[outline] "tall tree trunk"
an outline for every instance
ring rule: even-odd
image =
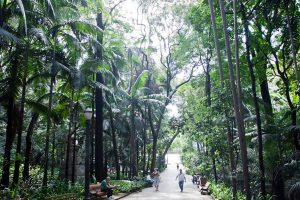
[[[244,183],[246,198],[246,200],[251,200],[250,180],[249,176],[248,165],[247,150],[245,136],[244,124],[242,116],[240,112],[240,110],[238,102],[238,97],[236,89],[233,67],[231,55],[230,45],[227,26],[224,4],[223,0],[219,0],[220,7],[223,26],[226,50],[229,68],[229,74],[231,85],[232,94],[234,109],[239,137],[240,146],[240,150],[242,162]]]
[[[233,4],[234,20],[234,32],[235,40],[234,38],[235,53],[236,71],[236,78],[237,90],[239,110],[240,113],[243,121],[244,118],[243,110],[242,97],[242,88],[240,78],[241,77],[240,72],[239,55],[239,42],[237,29],[238,29],[237,21],[236,8],[236,0],[233,0]]]
[[[67,138],[67,147],[66,151],[65,168],[65,182],[67,183],[69,180],[69,168],[70,154],[71,144],[72,132],[73,132],[72,128],[74,116],[74,89],[71,89],[71,95],[70,110],[69,110],[70,112],[68,128],[69,128]]]
[[[54,176],[55,160],[55,156],[56,142],[56,125],[54,124],[52,135],[52,145],[51,160],[51,177],[53,180]]]
[[[92,113],[91,124],[91,128],[90,137],[91,135],[90,142],[91,146],[90,147],[91,152],[90,167],[90,175],[91,179],[89,180],[93,180],[94,177],[95,179],[95,167],[94,162],[95,154],[94,156],[95,148],[94,144],[95,132],[95,94],[95,88],[93,88],[92,91],[93,95],[92,100]],[[95,74],[93,74],[93,80],[95,80]]]
[[[295,76],[297,84],[297,88],[299,91],[300,87],[299,72],[297,62],[297,52],[295,46],[294,40],[294,36],[293,32],[291,19],[289,10],[290,0],[284,0],[285,12],[286,12],[287,22],[289,34],[291,45],[293,57],[293,61],[295,73]],[[298,94],[299,96],[300,94],[300,93]]]
[[[105,177],[104,159],[103,140],[103,108],[104,104],[103,99],[103,93],[102,89],[98,88],[96,90],[96,100],[95,98],[96,106],[96,120],[95,139],[95,176],[97,181],[102,181]],[[96,81],[103,84],[102,72],[97,72],[96,77]]]
[[[166,155],[173,142],[179,134],[180,132],[178,129],[176,132],[168,142],[164,149],[162,156],[162,158],[165,158]]]
[[[50,90],[48,106],[47,117],[47,127],[46,132],[45,149],[45,163],[44,167],[43,182],[43,187],[47,187],[48,178],[48,174],[49,156],[49,145],[50,141],[51,125],[51,113],[52,107],[53,89],[55,80],[55,76],[53,73],[51,76]]]
[[[76,135],[77,130],[76,123],[76,119],[78,118],[78,114],[77,110],[78,111],[77,105],[76,103],[74,110],[75,108],[75,115],[74,113],[75,121],[74,119],[75,123],[72,125],[74,126],[73,130],[74,128],[73,135],[74,135],[73,138],[72,143],[73,141],[72,147],[73,145],[72,151],[73,149],[72,158],[72,169],[71,182],[73,186],[75,184],[76,168],[75,169],[76,161],[76,154],[77,150],[76,146],[77,134]]]
[[[210,9],[211,23],[212,23],[214,38],[216,49],[218,61],[219,69],[219,76],[221,81],[221,85],[223,89],[224,81],[223,68],[221,56],[220,50],[220,46],[218,37],[217,33],[218,33],[216,25],[216,21],[214,11],[213,5],[213,1],[212,0],[208,0],[209,5]]]
[[[137,166],[136,159],[137,155],[136,144],[136,138],[135,121],[134,123],[135,117],[135,111],[133,99],[131,99],[131,110],[130,119],[131,117],[130,123],[131,121],[130,130],[130,162],[131,170],[130,177],[138,176],[137,175]]]
[[[234,153],[233,146],[233,132],[231,130],[230,126],[230,122],[231,121],[227,120],[227,125],[226,123],[227,129],[227,137],[229,152],[230,161],[231,177],[232,187],[232,191],[233,197],[232,195],[232,200],[236,200],[237,198],[237,188],[236,173],[236,169]],[[227,118],[228,120],[228,117]]]
[[[13,97],[11,97],[8,99],[7,118],[6,136],[4,154],[3,159],[2,170],[1,187],[8,187],[9,185],[10,164],[11,157],[11,153],[13,141],[16,134],[16,127],[13,127],[16,125],[14,121],[15,117],[14,118],[15,115],[13,114],[18,114],[14,111],[17,109]]]
[[[0,187],[8,187],[9,185],[10,166],[11,164],[11,155],[12,145],[18,129],[18,123],[17,116],[19,116],[18,109],[19,109],[15,101],[15,98],[11,92],[16,90],[16,86],[17,84],[16,82],[18,74],[18,69],[19,61],[17,57],[14,57],[12,61],[12,65],[10,69],[9,70],[9,74],[10,72],[8,91],[9,91],[8,95],[7,104],[7,117],[6,136],[4,152],[2,168],[2,175]]]
[[[214,179],[215,183],[218,183],[218,178],[216,166],[215,153],[215,151],[213,150],[211,151],[212,165],[214,175]]]
[[[109,107],[109,113],[111,129],[112,136],[113,150],[114,154],[114,158],[116,169],[117,176],[116,179],[119,180],[120,178],[120,168],[119,161],[118,150],[116,134],[116,130],[113,118],[113,113],[111,107]]]
[[[297,118],[295,106],[293,105],[289,92],[290,92],[289,89],[289,79],[283,74],[281,74],[281,78],[283,81],[285,88],[285,96],[286,96],[289,107],[290,107],[291,115],[292,126],[295,127],[296,127],[297,123]],[[298,132],[294,127],[291,131],[291,133],[293,137],[293,141],[295,149],[295,150],[300,151],[300,148],[298,138]]]
[[[95,176],[97,181],[101,181],[106,177],[104,165],[103,141],[103,108],[104,104],[103,99],[103,92],[101,88],[97,87],[96,90],[95,101],[96,105],[95,136]],[[101,46],[100,45],[97,49],[96,56],[99,62],[102,63],[103,61],[103,50]],[[103,30],[104,30],[104,26],[103,22],[102,13],[98,13],[97,16],[97,26]],[[98,82],[102,84],[104,84],[102,74],[100,71],[96,73],[96,82]],[[98,35],[97,39],[99,43],[99,44],[103,45],[103,33],[100,35]]]
[[[39,116],[39,114],[33,111],[31,120],[27,130],[26,141],[25,155],[24,156],[25,158],[24,163],[23,176],[23,180],[26,181],[29,179],[29,173],[30,159],[32,156],[32,137],[34,129],[35,126],[38,120]]]
[[[250,54],[250,40],[249,25],[245,10],[244,4],[241,1],[241,10],[243,21],[245,34],[246,46],[246,57],[248,65],[251,80],[252,94],[255,107],[256,118],[256,122],[258,138],[258,145],[259,159],[260,179],[260,190],[263,199],[265,199],[266,195],[265,182],[265,172],[263,156],[263,151],[262,132],[261,123],[260,110],[257,96],[256,91],[256,81],[254,73],[252,59],[251,61]]]
[[[18,117],[19,123],[17,141],[16,153],[15,164],[13,180],[13,185],[17,185],[19,181],[19,175],[21,160],[21,152],[22,138],[23,126],[24,110],[25,102],[26,88],[27,84],[26,82],[28,71],[28,58],[29,44],[27,44],[26,47],[25,57],[25,61],[24,72],[22,80],[22,93],[21,97],[20,114]]]
[[[148,157],[146,169],[147,173],[150,169],[151,172],[151,170],[150,167],[151,169],[150,162],[152,158],[151,157],[151,152],[153,152],[149,149],[147,153],[148,155]]]
[[[143,177],[145,177],[147,173],[146,164],[147,160],[146,162],[147,147],[146,149],[147,145],[146,141],[147,137],[147,121],[145,116],[143,116],[144,120],[143,135],[142,134],[143,140],[143,164],[142,162],[143,168]],[[147,112],[146,109],[146,105],[145,108],[145,113]]]
[[[263,67],[263,73],[259,73],[264,76],[262,80],[260,80],[260,90],[262,97],[262,99],[264,103],[264,109],[266,117],[267,123],[267,125],[273,124],[274,123],[273,116],[273,112],[271,99],[269,89],[267,77],[266,72],[267,66],[266,63]]]
[[[157,146],[158,134],[155,129],[152,118],[152,110],[150,104],[148,107],[148,116],[151,130],[152,134],[153,141],[152,145],[152,149],[151,164],[150,171],[152,172],[156,166],[156,160]]]
[[[17,185],[19,182],[20,173],[20,169],[21,159],[20,161],[21,155],[22,137],[23,127],[24,109],[25,104],[26,86],[27,86],[26,82],[28,71],[28,58],[29,44],[27,44],[26,47],[26,57],[24,69],[24,72],[22,80],[22,92],[20,109],[19,124],[18,130],[17,145],[15,163],[14,176],[13,181],[13,185]]]
[[[289,0],[285,0],[284,2],[287,20],[288,27],[290,40],[291,44],[292,51],[293,57],[293,61],[295,72],[295,76],[297,84],[297,90],[298,98],[300,98],[300,87],[299,72],[297,62],[297,53],[294,42],[294,38],[293,34],[291,18],[289,12]],[[297,151],[300,151],[300,147],[298,137],[299,131],[295,128],[294,127],[292,134],[293,134],[294,142],[294,146]],[[296,125],[296,121],[297,115],[295,110],[293,110],[292,113],[292,123],[295,127]]]

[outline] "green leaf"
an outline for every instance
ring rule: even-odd
[[[149,76],[149,72],[148,70],[144,70],[138,77],[132,87],[131,93],[131,97],[135,97],[137,95],[137,91],[141,88],[144,87]]]

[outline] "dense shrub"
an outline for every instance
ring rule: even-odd
[[[232,198],[232,191],[230,187],[225,186],[225,185],[220,183],[220,184],[211,183],[210,186],[210,191],[215,200],[219,200],[230,199]],[[238,192],[238,196],[237,199],[240,200],[245,200],[246,198],[245,196]]]

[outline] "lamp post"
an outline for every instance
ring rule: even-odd
[[[85,154],[86,152],[85,159],[85,193],[84,200],[90,200],[89,190],[90,176],[90,121],[92,117],[92,110],[91,108],[87,108],[84,112],[84,116],[86,121],[86,133],[85,150]]]

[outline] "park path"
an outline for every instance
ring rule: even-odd
[[[208,195],[201,195],[196,185],[192,185],[192,177],[186,174],[186,178],[187,182],[184,183],[184,188],[182,193],[181,193],[178,185],[178,181],[174,181],[179,171],[176,169],[176,165],[178,162],[180,167],[185,173],[184,166],[180,163],[180,154],[167,154],[168,165],[165,171],[161,173],[161,181],[159,187],[159,191],[155,191],[154,187],[150,188],[146,188],[141,191],[143,192],[137,192],[123,198],[121,200],[191,200],[195,199],[200,200],[212,200],[213,198]]]

